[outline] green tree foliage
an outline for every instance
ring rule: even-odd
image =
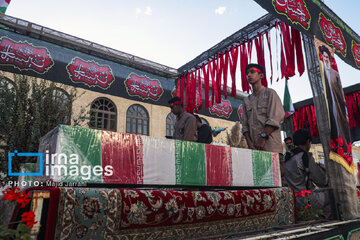
[[[13,81],[7,78],[0,71],[0,172],[7,174],[8,160],[8,153],[17,150],[20,152],[38,152],[39,143],[41,137],[60,124],[71,124],[72,108],[73,102],[79,97],[77,93],[76,89],[63,86],[57,87],[55,83],[50,83],[44,80],[36,80],[35,78],[24,75],[14,74]],[[80,116],[76,116],[72,121],[74,125],[78,125],[86,120],[85,113],[85,109],[81,109]],[[19,172],[22,161],[20,160],[12,163],[12,172]],[[1,177],[2,182],[12,179],[9,176]],[[36,162],[36,158],[29,161]],[[25,162],[29,162],[28,158]]]

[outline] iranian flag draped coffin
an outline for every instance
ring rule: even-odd
[[[279,157],[277,153],[259,151],[183,141],[165,139],[139,135],[97,130],[86,128],[60,125],[41,139],[40,152],[44,153],[43,161],[44,179],[51,179],[56,182],[110,183],[119,184],[184,185],[209,186],[240,186],[273,187],[281,186],[281,182],[279,162]]]

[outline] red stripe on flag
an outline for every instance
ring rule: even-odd
[[[272,153],[272,163],[273,179],[273,186],[281,186],[280,181],[280,171],[279,173],[280,168],[279,155],[278,153]]]
[[[206,166],[207,176],[207,186],[231,186],[233,181],[232,172],[232,163],[231,148],[227,147],[205,144],[205,145],[206,162],[207,168]]]
[[[6,3],[9,4],[11,0],[5,0]]]
[[[107,131],[103,131],[101,140],[102,154],[102,163],[103,169],[107,164],[113,167],[113,176],[103,176],[104,183],[138,184],[143,184],[143,145],[141,137],[136,135],[131,134],[119,133]]]

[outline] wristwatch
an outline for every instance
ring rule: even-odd
[[[263,138],[267,140],[269,139],[269,136],[264,132],[263,131],[260,135],[262,139]]]

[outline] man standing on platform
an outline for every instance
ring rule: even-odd
[[[246,139],[247,144],[250,149],[267,151],[281,153],[283,152],[281,139],[280,126],[283,120],[285,114],[282,103],[278,95],[273,89],[267,88],[261,83],[264,76],[264,68],[258,64],[248,64],[245,69],[247,79],[252,87],[252,94],[245,98],[244,100],[242,116],[243,122],[242,132]]]
[[[196,142],[197,140],[197,131],[196,118],[191,114],[185,111],[183,107],[183,104],[180,98],[176,97],[175,97],[168,101],[169,105],[170,104],[171,111],[175,116],[176,114],[176,122],[174,126],[174,130],[173,139],[188,141],[192,141]]]

